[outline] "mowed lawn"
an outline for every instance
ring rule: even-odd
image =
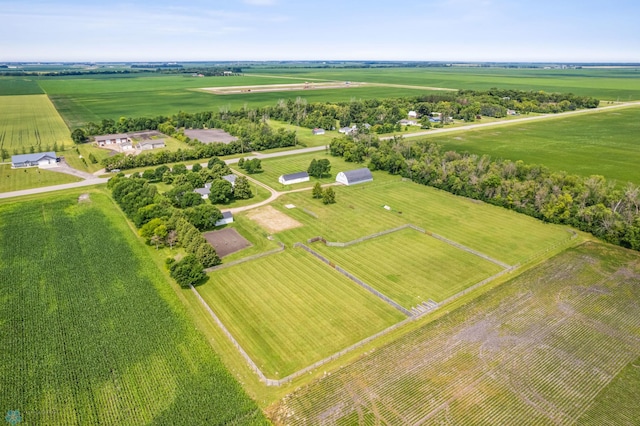
[[[210,281],[197,289],[202,296],[266,376],[270,378],[282,378],[394,324],[404,319],[404,315],[301,249],[288,249],[284,252],[210,273]]]
[[[30,201],[0,203],[0,345],[3,349],[0,361],[0,408],[21,411],[24,424],[69,425],[96,424],[138,425],[143,424],[265,424],[261,412],[223,365],[205,339],[198,331],[164,275],[150,256],[150,252],[128,226],[124,216],[105,193],[93,191],[88,202],[78,203],[78,194],[47,196]]]
[[[36,167],[30,168],[12,169],[10,164],[0,164],[0,192],[8,192],[32,188],[54,185],[77,182],[82,179],[67,174],[55,172],[44,169],[40,169]]]
[[[278,233],[278,238],[287,243],[306,240],[319,235],[330,241],[347,242],[364,236],[410,223],[481,252],[493,258],[511,265],[525,261],[539,254],[551,245],[563,242],[571,236],[567,228],[544,223],[536,219],[501,208],[407,181],[397,181],[377,182],[377,172],[373,182],[348,187],[335,186],[337,204],[325,205],[319,200],[312,199],[310,191],[286,194],[271,204],[306,225]],[[295,204],[297,209],[285,209],[284,204]],[[391,207],[390,211],[384,209],[385,205]]]
[[[46,95],[19,95],[15,96],[0,96],[0,148],[5,150],[11,155],[16,154],[29,153],[31,148],[36,152],[52,150],[55,143],[61,150],[63,145],[71,145],[70,131]]]
[[[329,247],[319,242],[310,246],[376,289],[408,309],[430,299],[439,302],[502,270],[501,266],[412,229],[407,229],[342,248],[338,247]]]
[[[542,164],[555,171],[563,171],[584,176],[595,175],[602,175],[621,184],[631,182],[640,185],[640,145],[637,138],[640,133],[640,107],[626,108],[541,122],[523,123],[491,129],[470,131],[450,136],[435,137],[428,139],[449,149],[489,155],[493,158],[509,159],[514,161],[521,160],[528,164]]]

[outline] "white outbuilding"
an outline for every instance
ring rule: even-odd
[[[308,172],[304,171],[303,172],[293,173],[294,174],[281,175],[278,180],[281,184],[285,185],[289,185],[309,181],[309,176]]]
[[[217,221],[216,220],[215,226],[220,226],[229,224],[233,223],[233,216],[231,212],[229,211],[225,211],[227,212],[222,212],[222,218]]]
[[[341,172],[336,176],[336,182],[338,182],[348,186],[351,185],[363,183],[373,181],[373,177],[370,170],[366,168],[359,169]]]
[[[17,155],[12,156],[12,168],[33,167],[39,167],[43,168],[48,167],[55,167],[57,164],[57,158],[55,152],[51,151],[52,152],[45,152],[29,154]]]

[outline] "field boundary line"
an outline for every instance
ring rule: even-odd
[[[285,245],[278,241],[279,247],[268,251],[232,261],[228,263],[225,263],[204,269],[206,273],[212,272],[234,266],[239,264],[258,259],[264,257],[279,253],[285,250]]]
[[[400,305],[392,299],[367,284],[336,264],[335,264],[325,257],[302,243],[296,242],[298,243],[294,243],[294,248],[299,247],[311,254],[318,259],[328,265],[368,291],[385,302],[398,310],[407,316],[412,317],[413,315],[410,311]]]
[[[257,374],[262,381],[266,383],[268,380],[262,372],[245,351],[242,347],[224,325],[214,312],[206,301],[202,297],[197,290],[193,285],[189,285],[190,288],[210,315],[218,325],[223,332],[230,340],[239,351],[240,353],[247,362],[252,370]]]
[[[466,246],[432,232],[428,231],[427,230],[426,234],[445,243],[467,252],[477,256],[493,263],[506,269],[512,268],[512,265],[507,264],[491,257],[485,254]]]

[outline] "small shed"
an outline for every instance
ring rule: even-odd
[[[325,134],[325,130],[321,128],[315,128],[312,130],[312,134],[315,135],[323,135]]]
[[[12,168],[33,167],[48,167],[55,166],[57,162],[57,158],[55,152],[45,152],[29,154],[17,155],[12,156]]]
[[[222,218],[217,221],[216,220],[215,226],[219,226],[226,225],[234,222],[233,218],[233,214],[229,211],[225,211],[227,212],[222,212]]]
[[[417,112],[412,110],[408,112],[408,117],[411,118],[417,118],[418,115]]]
[[[359,169],[341,172],[336,176],[336,182],[338,182],[348,186],[351,185],[363,183],[373,181],[373,177],[370,170],[366,168]]]
[[[122,150],[125,151],[133,150],[133,143],[130,141],[125,141],[127,142],[122,142],[120,145]]]
[[[278,180],[281,184],[285,185],[289,185],[309,181],[309,176],[308,172],[304,171],[303,172],[293,173],[294,174],[281,175]]]
[[[222,176],[222,180],[223,179],[231,183],[232,187],[235,187],[235,183],[237,178],[237,175],[233,174],[229,174],[229,175]]]

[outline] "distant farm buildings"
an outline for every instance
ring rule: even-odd
[[[415,111],[409,111],[408,113],[408,117],[411,118],[416,118],[418,117],[418,113]]]
[[[230,224],[234,221],[232,213],[229,211],[224,211],[226,212],[222,212],[222,218],[215,222],[215,226],[220,226]]]
[[[17,155],[12,156],[12,168],[37,167],[47,167],[56,166],[57,160],[55,152],[46,152],[29,154]]]
[[[359,169],[341,172],[336,176],[336,182],[338,182],[348,186],[351,185],[363,183],[373,181],[373,177],[370,170],[366,168]]]
[[[315,135],[323,135],[325,134],[325,130],[321,128],[315,128],[312,130],[312,134]]]
[[[127,134],[110,134],[108,135],[95,136],[95,141],[99,147],[103,147],[108,145],[121,144],[127,142],[132,142]]]
[[[281,175],[278,180],[281,184],[285,185],[289,185],[309,181],[309,176],[308,172],[304,171],[303,172],[293,173],[294,174]]]
[[[164,148],[166,147],[165,140],[163,139],[156,139],[154,140],[149,140],[142,142],[138,143],[136,146],[137,149],[142,150],[151,150],[160,148]]]

